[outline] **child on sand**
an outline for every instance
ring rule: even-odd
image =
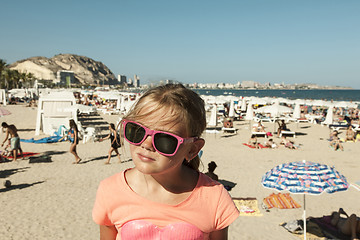
[[[119,162],[121,162],[120,155],[117,149],[121,147],[119,134],[117,132],[115,129],[115,126],[112,122],[110,125],[109,123],[109,128],[110,132],[109,135],[104,138],[101,138],[100,141],[102,141],[110,138],[111,142],[111,146],[108,154],[108,158],[105,164],[109,164],[110,162],[112,152],[115,151],[119,159]]]
[[[5,129],[5,138],[1,146],[3,146],[5,142],[9,139],[10,141],[10,146],[12,153],[13,157],[13,161],[16,161],[17,159],[17,155],[19,149],[20,154],[22,157],[22,159],[24,159],[23,152],[20,145],[20,138],[18,134],[18,131],[15,125],[11,124],[12,125],[8,125],[6,122],[2,122],[2,127],[4,132]]]
[[[8,140],[8,144],[5,146],[3,151],[1,152],[0,157],[0,162],[4,161],[3,160],[3,158],[6,158],[10,156],[11,154],[11,150],[8,150],[10,147],[11,146],[10,139]]]
[[[200,137],[206,126],[206,119],[203,100],[194,92],[179,84],[169,84],[151,89],[144,94],[128,114],[122,120],[122,127],[125,140],[130,143],[130,152],[135,166],[106,179],[101,182],[98,189],[93,210],[93,220],[100,225],[100,238],[104,240],[111,239],[227,239],[228,226],[238,217],[239,213],[226,189],[219,183],[199,172],[198,168],[200,163],[198,153],[206,142]]]
[[[74,120],[72,119],[70,119],[69,122],[70,129],[68,133],[70,135],[69,140],[71,141],[70,152],[71,153],[73,154],[75,158],[75,162],[72,163],[77,164],[81,161],[81,160],[77,153],[76,148],[79,142],[78,132],[79,132],[76,124]]]

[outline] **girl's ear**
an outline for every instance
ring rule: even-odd
[[[199,151],[201,150],[205,143],[205,140],[201,138],[198,139],[194,142],[191,144],[191,147],[188,153],[187,152],[186,160],[189,161],[194,158],[194,157],[198,155]]]

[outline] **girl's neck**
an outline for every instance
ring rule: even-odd
[[[145,179],[146,183],[150,185],[154,188],[160,187],[165,189],[170,192],[177,193],[186,191],[190,191],[196,186],[191,186],[197,183],[197,175],[196,171],[186,166],[182,165],[179,171],[174,171],[162,174],[157,174],[149,175],[143,174],[139,172],[143,177]]]
[[[140,172],[135,168],[126,173],[126,177],[128,184],[133,191],[139,195],[151,201],[168,204],[172,205],[177,204],[185,200],[192,192],[196,186],[198,181],[198,172],[185,166],[182,166],[182,170],[176,174],[174,172],[167,174],[160,174],[152,175],[144,174]]]

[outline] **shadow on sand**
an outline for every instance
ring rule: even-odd
[[[22,172],[25,172],[26,168],[27,169],[31,167],[26,167],[22,168],[10,169],[4,170],[0,170],[0,178],[6,178],[14,174]]]
[[[40,182],[35,182],[31,184],[25,184],[27,183],[23,184],[11,185],[11,186],[6,188],[0,189],[0,193],[3,192],[12,191],[10,190],[18,189],[22,189],[26,188],[31,187],[38,184],[44,183],[46,181],[38,181]]]

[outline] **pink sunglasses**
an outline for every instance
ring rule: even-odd
[[[131,144],[135,145],[139,145],[143,143],[148,136],[152,136],[152,144],[156,151],[165,156],[174,156],[177,152],[181,144],[186,143],[190,143],[196,141],[199,137],[183,138],[178,136],[174,134],[162,131],[152,130],[136,122],[127,120],[123,120],[124,128],[124,136],[127,141]]]

